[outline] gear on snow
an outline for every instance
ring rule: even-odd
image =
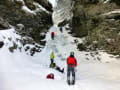
[[[49,79],[54,79],[54,75],[55,74],[51,73],[47,75],[46,78]]]
[[[62,73],[64,73],[64,68],[61,69],[61,68],[54,63],[51,63],[50,66],[50,68],[52,68]]]
[[[51,39],[54,40],[55,33],[53,32],[51,32]]]

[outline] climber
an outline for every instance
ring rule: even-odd
[[[69,57],[67,59],[67,82],[70,86],[70,84],[74,85],[75,83],[75,67],[77,66],[77,62],[74,56],[74,52],[71,52]],[[72,73],[72,81],[71,83],[70,77]]]
[[[53,32],[51,32],[51,39],[54,40],[55,33]]]
[[[61,68],[54,63],[51,63],[50,66],[50,68],[52,68],[62,73],[64,73],[64,68],[61,69]]]
[[[61,33],[63,32],[63,28],[61,27],[59,28]]]
[[[54,52],[51,52],[50,59],[52,64],[53,62],[54,64],[54,60],[55,56],[54,57]]]

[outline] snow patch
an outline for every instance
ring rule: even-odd
[[[46,13],[50,13],[48,11],[39,4],[37,2],[33,2],[33,5],[35,5],[36,9],[34,10],[29,9],[25,4],[26,3],[22,0],[18,0],[16,1],[21,1],[23,4],[24,5],[20,8],[27,13],[29,13],[33,15],[36,15],[38,13],[36,12],[45,11]]]
[[[116,9],[116,10],[103,14],[101,15],[107,15],[120,13],[120,9]]]
[[[57,6],[57,1],[59,0],[47,0],[52,4],[53,8]]]
[[[112,0],[105,0],[104,3],[104,4],[109,2],[110,1]]]
[[[28,8],[27,6],[22,6],[22,10],[26,12],[26,13],[30,13],[31,14],[36,15],[36,13]]]
[[[36,11],[35,9],[34,12],[40,12],[41,10],[47,12],[45,13],[50,13],[48,11],[39,4],[35,2],[33,3],[36,7]]]

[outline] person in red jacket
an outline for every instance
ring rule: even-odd
[[[53,32],[51,32],[51,37],[53,41],[54,39],[55,33]]]
[[[75,67],[77,66],[77,62],[74,56],[74,52],[71,52],[69,57],[67,59],[67,81],[69,85],[72,84],[74,85],[75,83]],[[70,77],[72,73],[72,81],[71,83]]]

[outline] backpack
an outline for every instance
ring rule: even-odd
[[[49,79],[54,79],[54,75],[55,74],[51,73],[47,75],[46,78]]]
[[[51,63],[50,66],[50,68],[54,68],[55,67],[55,63]]]

